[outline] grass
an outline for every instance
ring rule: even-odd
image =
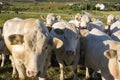
[[[18,77],[14,78],[11,77],[12,73],[12,69],[10,60],[8,59],[8,55],[6,58],[4,67],[1,68],[0,66],[0,80],[18,80]],[[59,72],[59,67],[57,66],[51,66],[47,71],[47,80],[59,80],[60,70]],[[73,72],[70,70],[72,70],[72,66],[67,66],[64,68],[65,80],[72,80],[73,76]],[[83,69],[78,69],[79,75],[78,74],[79,78],[78,80],[84,80],[85,72],[85,70]],[[36,78],[28,78],[25,80],[39,80]]]
[[[35,13],[27,14],[19,13],[17,14],[13,12],[11,12],[5,11],[0,14],[0,27],[3,27],[5,21],[12,18],[17,17],[24,18],[22,19],[27,18],[36,18],[41,19],[41,17],[39,16],[43,15],[47,15],[49,13],[54,13],[58,15],[61,15],[63,19],[68,21],[72,18],[69,16],[77,13],[81,13],[81,14],[84,12],[80,11],[74,11],[67,8],[68,9],[62,9],[61,5],[64,5],[62,4],[58,4],[58,7],[56,7],[60,9],[56,9],[55,5],[53,5],[51,6],[55,8],[51,9],[49,9],[51,5],[50,3],[48,6],[43,6],[48,4],[44,3],[40,4],[38,3],[36,6],[34,5],[35,3],[32,4],[32,3],[27,4],[27,7],[26,4],[17,3],[13,3],[11,4],[16,4],[14,5],[20,8],[24,7],[27,8],[31,8],[29,7],[33,8],[30,10],[28,9],[27,11],[40,13],[38,14],[33,14]],[[18,80],[18,77],[14,78],[11,77],[12,73],[12,70],[11,63],[8,58],[8,56],[5,62],[5,65],[2,69],[0,66],[0,80]],[[106,23],[106,21],[107,15],[112,14],[117,16],[118,17],[119,17],[120,11],[95,11],[91,10],[93,11],[88,11],[92,14],[96,16],[98,17],[96,18],[98,18],[104,22],[105,25]],[[59,80],[59,75],[60,73],[59,68],[58,66],[54,66],[53,68],[53,66],[49,68],[47,72],[47,80]],[[66,66],[68,67],[65,67],[64,71],[65,77],[66,79],[64,80],[72,80],[73,76],[73,72],[71,71],[72,67],[70,66]],[[85,80],[85,70],[83,69],[78,68],[79,76],[78,74],[79,78],[78,80]],[[27,80],[38,80],[35,78],[27,78]],[[93,80],[97,80],[99,79],[95,79]],[[15,6],[10,6],[13,7]],[[41,4],[41,8],[40,6]],[[45,8],[47,9],[44,9]]]

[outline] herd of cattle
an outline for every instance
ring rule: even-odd
[[[73,80],[77,80],[78,79],[77,66],[81,62],[85,65],[86,69],[86,78],[90,77],[89,73],[89,69],[93,69],[94,73],[100,73],[101,75],[102,80],[120,80],[120,27],[120,21],[116,19],[114,15],[110,14],[107,18],[107,22],[108,26],[105,26],[101,20],[95,19],[91,21],[90,17],[86,15],[84,15],[76,14],[73,20],[67,21],[60,18],[62,17],[56,15],[52,13],[51,13],[47,15],[46,20],[47,21],[43,22],[41,20],[33,18],[23,19],[17,17],[6,21],[4,24],[3,29],[1,33],[0,40],[1,38],[0,45],[0,50],[2,54],[2,60],[1,67],[3,67],[4,63],[4,55],[5,57],[4,50],[5,46],[6,46],[10,53],[9,54],[13,69],[12,76],[13,78],[18,72],[20,80],[25,80],[25,76],[30,77],[37,77],[41,80],[45,80],[46,76],[46,72],[51,63],[51,57],[53,53],[53,50],[60,68],[60,80],[64,80],[64,73],[63,69],[65,65],[72,65],[74,74]]]

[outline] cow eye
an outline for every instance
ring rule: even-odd
[[[120,60],[117,61],[120,62]]]
[[[44,46],[42,50],[43,51],[47,51],[48,47],[46,46]]]
[[[64,34],[63,30],[59,29],[56,29],[54,30],[56,34],[61,35],[62,35]]]
[[[44,48],[44,50],[48,49],[48,46],[44,46],[43,50]]]
[[[45,50],[48,48],[46,45]]]

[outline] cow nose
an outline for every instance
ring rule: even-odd
[[[69,50],[65,52],[67,53],[65,54],[71,55],[75,55],[75,52],[70,50]]]
[[[37,71],[27,71],[27,76],[30,77],[35,77],[39,75],[40,73],[40,71],[36,72]]]

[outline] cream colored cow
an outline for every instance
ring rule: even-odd
[[[26,74],[29,77],[39,77],[39,80],[45,80],[46,71],[48,66],[51,54],[50,54],[52,49],[54,46],[55,45],[56,48],[58,48],[62,46],[62,41],[56,38],[50,38],[49,33],[47,29],[43,23],[38,19],[31,18],[27,19],[14,18],[9,20],[8,20],[4,23],[3,32],[4,40],[7,47],[11,53],[12,62],[17,70],[18,74],[19,74],[19,78],[20,80],[24,80]],[[53,45],[51,44],[55,44]]]

